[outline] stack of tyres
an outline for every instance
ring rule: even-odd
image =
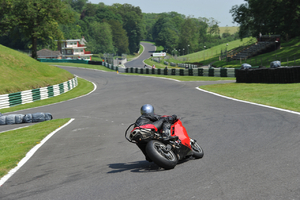
[[[290,82],[288,83],[295,83],[296,81],[296,75],[298,72],[297,68],[295,67],[290,67],[292,68],[288,68],[288,75],[290,79]]]
[[[255,79],[255,83],[260,83],[263,79],[264,75],[263,77],[263,70],[261,69],[256,69],[256,76],[254,77]]]
[[[281,81],[278,83],[290,83],[291,81],[291,77],[289,73],[290,73],[291,69],[292,68],[277,68],[280,77],[279,81]]]
[[[180,76],[184,76],[184,70],[182,69],[180,69]]]
[[[188,69],[188,74],[189,76],[193,76],[193,69]]]
[[[274,83],[274,70],[276,69],[272,69],[270,68],[266,70],[267,72],[267,82],[265,83]]]
[[[102,61],[88,61],[88,64],[97,65],[102,65]]]
[[[171,71],[172,75],[176,75],[176,69],[172,69]]]
[[[24,115],[22,114],[12,114],[8,115],[1,115],[0,118],[0,125],[5,125],[18,124],[23,123],[23,119]]]
[[[227,77],[227,69],[225,68],[221,68],[220,71],[220,76],[223,77]]]
[[[208,75],[210,76],[214,76],[214,68],[209,68],[209,72]]]
[[[165,68],[164,71],[164,75],[168,75],[168,69]]]
[[[52,115],[49,113],[45,113],[40,112],[31,114],[30,113],[25,115],[23,119],[24,124],[25,123],[29,123],[40,122],[51,120],[53,119]]]
[[[239,83],[244,83],[244,75],[242,70],[238,69],[236,69],[235,72],[236,78],[236,82]]]
[[[40,113],[28,114],[24,114],[26,115],[21,114],[17,114],[3,115],[0,114],[0,125],[6,125],[17,124],[26,123],[41,122],[51,120],[53,119],[52,114],[39,112]]]
[[[286,82],[286,78],[285,74],[286,70],[285,68],[278,68],[274,71],[276,71],[277,81],[276,83],[285,83]]]
[[[198,76],[203,76],[203,68],[198,68]]]
[[[298,83],[300,82],[300,67],[294,67],[295,69],[295,75],[294,73],[295,78],[295,82]]]

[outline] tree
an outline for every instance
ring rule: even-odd
[[[83,9],[83,8],[86,4],[88,0],[62,0],[68,3],[75,11],[80,13]]]
[[[94,36],[91,38],[90,36],[87,46],[92,52],[97,53],[115,53],[113,43],[113,38],[111,29],[109,24],[105,22],[101,23],[95,21],[90,24],[90,35]]]
[[[230,11],[232,15],[234,22],[240,24],[240,29],[239,33],[240,39],[250,33],[252,36],[257,37],[260,31],[263,34],[276,34],[284,36],[288,34],[291,38],[299,35],[300,27],[300,4],[299,0],[266,0],[262,1],[258,0],[245,0],[246,3],[239,5],[234,5]]]
[[[32,45],[32,57],[36,59],[37,57],[37,40],[40,39],[50,38],[52,39],[57,38],[59,39],[63,37],[62,33],[59,29],[58,23],[65,24],[72,20],[72,14],[66,8],[66,4],[60,0],[50,0],[52,1],[44,0],[1,0],[0,15],[0,34],[5,34],[17,27],[20,31],[25,37],[30,38]]]
[[[126,30],[128,38],[129,44],[129,50],[131,54],[138,52],[142,34],[142,24],[141,24],[143,16],[140,8],[139,7],[135,7],[129,4],[122,4],[124,5],[118,4],[113,4],[113,8],[122,18],[123,24],[123,28]]]
[[[116,49],[117,54],[127,53],[129,52],[128,45],[128,39],[126,31],[123,29],[122,25],[119,21],[115,20],[110,20],[109,23],[111,27],[113,39],[113,44]]]
[[[188,47],[190,52],[192,52],[198,47],[196,46],[198,43],[198,38],[197,21],[193,18],[187,17],[181,28],[180,39],[179,44],[179,48],[181,49],[185,49],[186,54],[187,53],[187,49]],[[188,46],[189,44],[189,47]]]
[[[114,12],[113,9],[110,8],[110,6],[106,6],[106,5],[99,4],[95,14],[96,14],[97,20],[98,22],[102,22],[106,21],[106,22],[110,20],[118,20],[121,24],[122,22],[122,18],[119,14]]]

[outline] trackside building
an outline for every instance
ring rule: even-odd
[[[94,55],[89,51],[84,50],[87,48],[86,45],[86,41],[83,36],[81,39],[76,39],[62,40],[58,41],[58,48],[62,55],[62,59],[74,59],[91,60],[91,56]]]

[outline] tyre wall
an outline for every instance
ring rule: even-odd
[[[282,67],[280,68],[276,68],[256,69],[236,69],[236,82],[239,83],[299,83],[300,81],[300,67]]]
[[[149,74],[156,74],[165,75],[184,76],[203,76],[222,77],[235,77],[235,69],[231,68],[215,68],[205,69],[201,68],[187,69],[159,69],[139,68],[126,68],[124,73],[130,73]]]

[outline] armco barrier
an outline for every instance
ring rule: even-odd
[[[51,86],[36,89],[19,92],[8,94],[0,95],[0,109],[7,108],[18,105],[23,104],[30,103],[39,100],[41,100],[60,95],[72,89],[78,85],[77,77],[63,83]]]
[[[239,83],[300,83],[300,67],[280,67],[282,68],[278,68],[250,69],[236,69],[236,82]]]

